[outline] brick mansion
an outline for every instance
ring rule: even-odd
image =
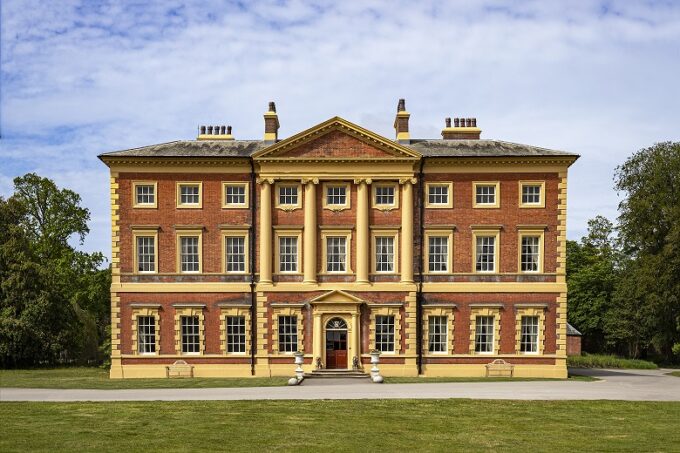
[[[166,377],[167,367],[182,359],[199,377],[294,376],[294,352],[304,353],[304,369],[370,369],[370,351],[380,351],[380,371],[384,376],[485,376],[487,365],[500,359],[512,367],[515,377],[567,377],[566,197],[568,168],[578,158],[577,154],[483,138],[475,118],[447,118],[440,137],[432,139],[411,138],[405,101],[399,101],[394,121],[395,137],[391,140],[337,116],[287,138],[278,137],[279,117],[273,102],[265,113],[262,139],[235,140],[230,126],[200,126],[197,140],[183,140],[102,154],[98,157],[109,167],[112,229],[112,378]]]

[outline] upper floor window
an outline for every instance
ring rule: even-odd
[[[476,316],[475,321],[475,353],[494,353],[494,316]]]
[[[279,272],[285,273],[286,272],[298,272],[298,236],[279,236]]]
[[[300,207],[301,203],[300,197],[300,186],[297,184],[282,183],[277,185],[277,207],[288,208],[293,208]]]
[[[375,271],[381,273],[390,273],[394,272],[395,239],[394,236],[375,236],[375,255],[376,253],[375,262]]]
[[[376,182],[378,183],[373,183],[373,207],[382,210],[388,210],[398,208],[398,187],[396,183]]]
[[[539,272],[540,248],[540,236],[527,236],[523,235],[521,238],[521,272]]]
[[[244,182],[223,182],[223,208],[244,208],[248,207],[248,183]]]
[[[157,208],[157,200],[156,196],[157,186],[156,182],[133,182],[133,207],[138,208]]]
[[[326,236],[326,272],[347,272],[347,236]]]
[[[496,269],[496,236],[480,236],[475,236],[476,242],[476,253],[475,260],[477,272],[494,272]]]
[[[500,183],[496,182],[473,182],[473,207],[478,208],[496,208],[500,207]]]
[[[296,352],[298,349],[298,331],[297,316],[278,316],[278,348],[279,352]]]
[[[244,234],[240,236],[224,236],[225,244],[224,243],[225,250],[225,273],[244,273],[246,270],[246,238]]]
[[[376,315],[375,320],[376,325],[375,336],[375,341],[376,349],[382,352],[395,352],[395,316],[391,315]]]
[[[136,250],[137,272],[142,273],[151,273],[156,272],[156,249],[155,244],[156,236],[144,236],[138,235],[136,238]]]
[[[324,193],[323,202],[323,208],[333,210],[341,210],[348,209],[350,205],[350,186],[348,183],[336,182],[331,183],[324,183],[323,186]]]
[[[156,354],[156,322],[154,316],[138,316],[137,319],[138,333],[137,337],[138,345],[138,352],[141,354]]]
[[[545,188],[545,181],[520,181],[519,185],[520,187],[520,196],[519,205],[523,208],[545,208],[545,198],[544,194]]]
[[[450,208],[453,206],[452,199],[452,182],[444,182],[442,183],[426,183],[426,208]]]
[[[183,235],[179,237],[179,246],[180,252],[179,256],[180,272],[185,273],[197,273],[201,271],[200,261],[201,263],[200,250],[200,236],[195,236]]]
[[[449,270],[448,266],[449,260],[449,236],[428,236],[428,268],[429,272],[448,272]]]
[[[202,199],[201,195],[202,187],[202,183],[198,182],[181,182],[177,184],[177,207],[182,208],[200,208],[202,205]]]
[[[524,353],[538,353],[539,329],[539,316],[522,316],[521,321],[521,328],[520,351]]]

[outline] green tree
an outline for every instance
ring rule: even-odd
[[[673,347],[680,342],[680,244],[680,142],[663,142],[637,152],[616,170],[615,188],[626,196],[619,206],[619,229],[624,251],[637,262],[626,269],[625,282],[617,290],[615,297],[616,307],[626,313],[632,313],[637,310],[644,314],[643,325],[651,324],[638,347],[645,348],[650,347],[665,360],[673,359]]]
[[[80,197],[68,189],[59,189],[51,180],[32,174],[15,179],[15,194],[6,200],[0,198],[0,366],[4,367],[95,360],[101,359],[98,345],[105,341],[106,329],[108,322],[110,272],[98,269],[104,261],[100,253],[88,254],[75,250],[69,243],[69,238],[78,237],[81,244],[88,231],[89,210],[80,207]]]

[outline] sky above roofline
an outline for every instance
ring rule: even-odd
[[[680,3],[671,1],[497,1],[228,2],[218,1],[184,2],[169,0],[161,2],[4,0],[0,7],[0,196],[12,194],[12,179],[32,170],[80,193],[93,216],[84,249],[111,253],[107,169],[95,156],[104,152],[196,137],[198,124],[231,124],[236,138],[261,138],[267,101],[276,100],[281,126],[280,135],[285,138],[336,115],[390,138],[398,98],[406,98],[412,137],[438,138],[446,117],[476,117],[484,137],[568,151],[583,156],[570,168],[568,236],[575,240],[585,233],[587,220],[600,213],[614,219],[619,199],[613,189],[614,171],[632,152],[660,141],[680,140],[680,87]]]

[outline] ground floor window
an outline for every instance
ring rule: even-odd
[[[429,343],[428,351],[431,352],[447,353],[447,316],[429,316],[428,327],[428,345]]]
[[[156,333],[155,316],[140,316],[137,318],[138,330],[138,352],[141,354],[154,354],[156,351]]]
[[[226,316],[226,349],[228,353],[246,353],[246,321],[244,316]]]
[[[297,316],[278,316],[278,340],[279,352],[296,352],[298,348],[298,339]]]
[[[376,349],[382,352],[395,352],[395,317],[392,315],[376,315],[376,322],[375,339]]]
[[[494,316],[476,316],[475,337],[475,353],[493,353],[494,337]]]
[[[520,351],[524,353],[534,353],[538,352],[538,336],[539,320],[538,316],[522,316],[521,321],[521,332]]]
[[[181,339],[182,353],[200,353],[199,316],[181,316]]]

